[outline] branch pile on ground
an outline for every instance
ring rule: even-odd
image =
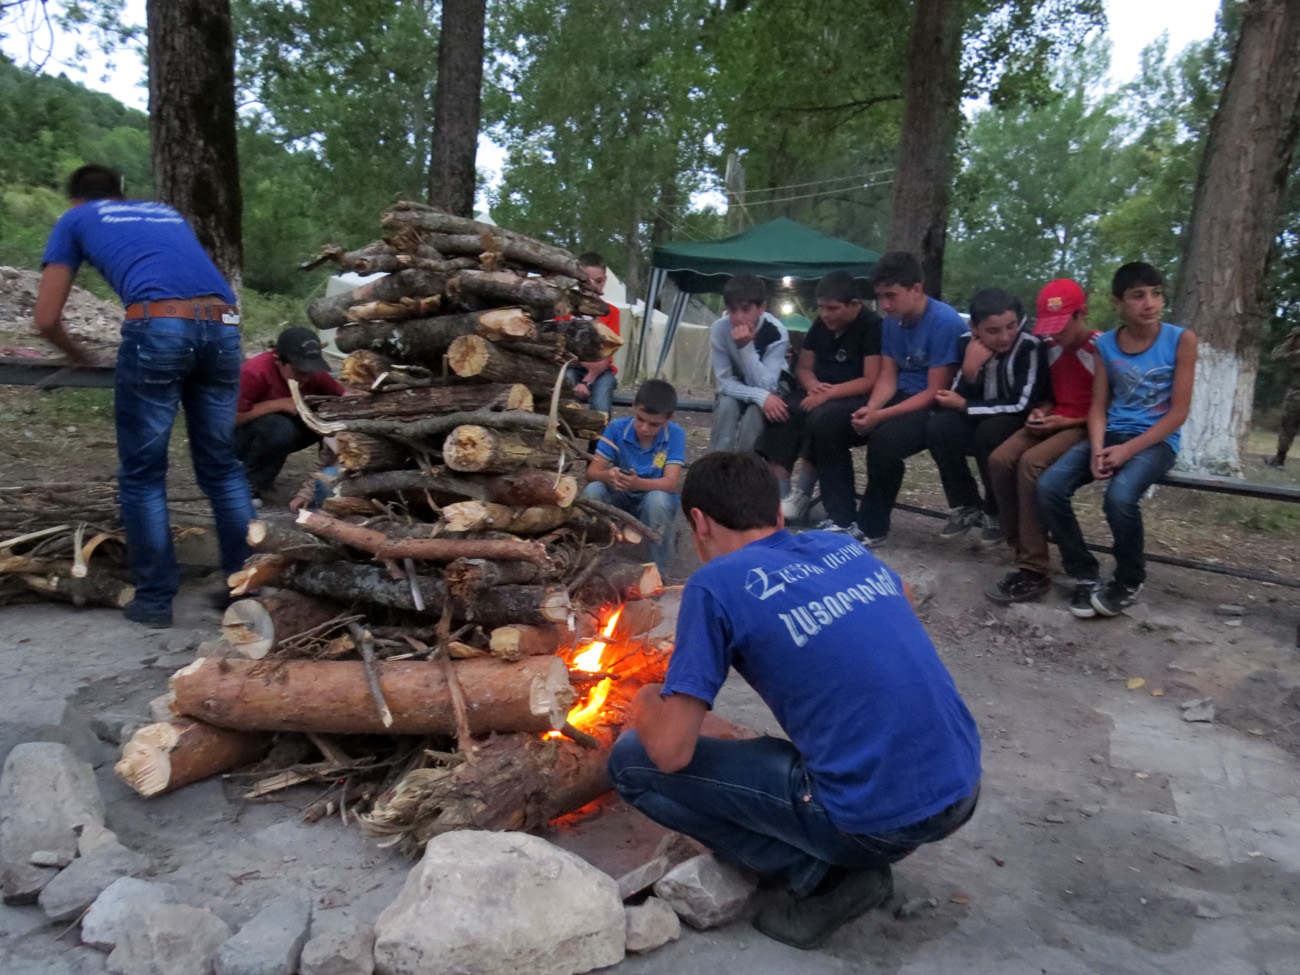
[[[392,238],[338,259],[363,270],[407,267],[346,297],[313,303],[313,321],[343,316],[337,342],[350,353],[339,377],[361,395],[304,399],[293,389],[304,422],[336,441],[341,473],[321,509],[254,521],[248,539],[256,554],[228,581],[236,597],[223,622],[229,656],[201,658],[172,677],[170,701],[177,720],[142,730],[125,747],[119,773],[142,793],[172,789],[167,768],[186,781],[239,767],[255,744],[272,752],[250,776],[249,798],[306,782],[331,783],[304,814],[356,816],[371,834],[414,851],[439,832],[459,828],[531,828],[605,793],[604,760],[639,686],[662,677],[668,654],[643,638],[659,621],[659,571],[618,551],[618,543],[655,539],[650,529],[621,511],[582,498],[571,465],[586,456],[583,443],[602,430],[606,418],[565,396],[565,362],[609,355],[619,338],[589,318],[554,319],[556,312],[597,313],[603,304],[582,290],[582,274],[569,252],[411,203],[383,215]]]

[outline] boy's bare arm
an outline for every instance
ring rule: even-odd
[[[1178,430],[1185,422],[1189,413],[1194,384],[1195,369],[1198,351],[1197,338],[1192,332],[1185,330],[1180,338],[1177,350],[1169,411],[1151,427],[1124,443],[1108,448],[1108,463],[1112,471],[1120,467],[1139,452],[1164,440]]]

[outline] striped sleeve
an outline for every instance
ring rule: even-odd
[[[991,362],[988,367],[990,381],[986,386],[984,399],[977,401],[967,401],[967,415],[984,416],[1026,413],[1042,398],[1045,376],[1047,371],[1039,340],[1030,334],[1021,333],[1014,348],[994,368]]]

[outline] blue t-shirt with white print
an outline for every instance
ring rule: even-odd
[[[954,308],[933,298],[927,298],[926,308],[918,321],[912,325],[904,325],[899,318],[884,318],[882,328],[882,353],[895,361],[897,368],[897,391],[910,397],[928,388],[928,369],[957,364],[957,342],[968,330],[966,323]]]
[[[980,744],[976,726],[927,634],[906,600],[899,577],[862,545],[840,533],[812,531],[794,535],[782,530],[705,564],[692,575],[683,592],[674,648],[662,694],[688,693],[711,706],[731,666],[761,695],[807,764],[819,800],[838,829],[857,834],[879,833],[919,822],[972,793],[980,778]]]

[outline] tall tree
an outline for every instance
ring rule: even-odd
[[[443,0],[440,32],[431,162],[429,178],[429,202],[454,214],[473,216],[476,176],[475,161],[480,122],[486,0]]]
[[[1300,126],[1300,4],[1294,0],[1250,0],[1242,6],[1243,17],[1232,61],[1209,131],[1199,172],[1173,319],[1193,329],[1201,340],[1194,399],[1180,458],[1181,465],[1193,470],[1241,472],[1240,444],[1249,427],[1259,358],[1258,335],[1271,314],[1264,294],[1270,251],[1277,233],[1279,208]]]
[[[158,197],[187,216],[197,235],[237,293],[242,288],[242,196],[239,176],[234,77],[234,41],[229,0],[149,0],[147,7],[151,137],[153,166]]]

